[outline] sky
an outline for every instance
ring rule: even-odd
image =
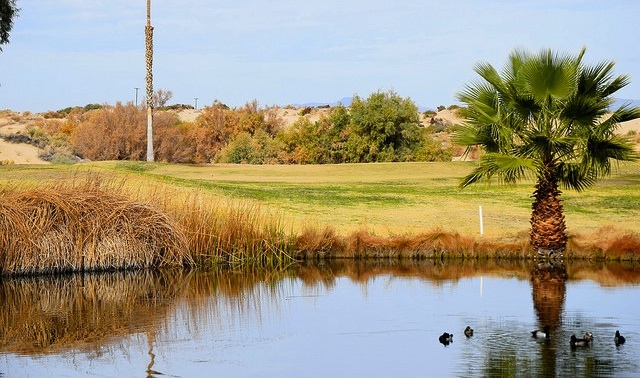
[[[617,93],[619,98],[640,100],[640,1],[612,0],[334,0],[230,0],[151,0],[151,23],[154,28],[154,88],[172,91],[173,97],[168,104],[210,105],[216,100],[236,108],[256,99],[261,106],[336,102],[355,95],[365,98],[376,91],[392,91],[426,109],[456,104],[456,94],[477,77],[472,68],[479,62],[487,62],[501,70],[513,49],[520,48],[535,52],[548,48],[565,53],[577,54],[583,46],[587,48],[585,62],[591,64],[612,60],[616,62],[615,74],[630,74],[632,83]],[[141,102],[145,92],[145,48],[146,0],[17,0],[20,11],[7,45],[0,54],[0,109],[41,112],[94,103]]]

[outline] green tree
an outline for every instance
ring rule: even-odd
[[[323,115],[316,122],[312,122],[307,118],[302,116],[288,128],[280,130],[276,138],[281,142],[283,162],[301,164],[318,164],[341,163],[345,162],[346,156],[344,146],[347,138],[345,133],[350,121],[349,111],[341,105],[331,109],[329,115]]]
[[[453,156],[453,149],[450,147],[444,146],[440,140],[436,139],[425,129],[421,129],[421,142],[419,147],[413,153],[413,159],[410,161],[451,161]]]
[[[346,145],[350,162],[371,162],[404,160],[403,154],[414,149],[420,142],[418,107],[408,98],[403,98],[391,91],[385,92],[380,91],[370,95],[368,99],[364,100],[357,96],[353,100],[351,106],[351,118]]]
[[[244,131],[235,136],[233,140],[216,156],[216,161],[223,163],[248,164],[269,164],[278,163],[278,154],[280,150],[279,142],[262,129],[258,129],[254,135],[249,134],[248,132]]]
[[[14,19],[18,16],[19,10],[16,5],[16,0],[0,0],[0,53],[2,50],[2,45],[9,43],[9,36],[13,26]]]
[[[530,236],[531,244],[539,253],[549,256],[561,255],[567,243],[566,227],[559,187],[581,191],[593,185],[597,180],[610,174],[613,160],[626,161],[637,158],[631,143],[623,137],[615,133],[619,123],[640,117],[640,108],[625,105],[613,111],[614,93],[629,84],[628,75],[613,76],[614,63],[605,61],[592,66],[583,63],[584,49],[576,56],[544,50],[536,54],[519,50],[512,52],[501,75],[490,63],[476,64],[475,71],[482,79],[471,83],[457,96],[466,106],[459,110],[465,121],[453,139],[460,145],[467,146],[467,151],[478,144],[487,152],[481,157],[476,168],[460,182],[462,187],[497,176],[502,182],[513,183],[525,178],[534,178],[536,182],[533,198]]]

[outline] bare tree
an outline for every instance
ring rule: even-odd
[[[168,90],[158,89],[155,94],[154,101],[155,106],[159,108],[164,107],[167,103],[173,96],[172,90]]]

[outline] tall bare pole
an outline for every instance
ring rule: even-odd
[[[153,58],[153,28],[151,25],[151,0],[147,0],[147,15],[145,31],[146,43],[146,52],[145,56],[146,60],[146,83],[147,117],[147,161],[151,162],[154,161],[153,140],[153,76],[152,72]]]

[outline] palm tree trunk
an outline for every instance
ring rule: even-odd
[[[536,188],[533,194],[534,200],[532,208],[530,239],[532,247],[536,249],[539,254],[550,257],[555,257],[562,256],[567,244],[566,225],[562,205],[560,199],[561,192],[558,188],[557,182],[553,177],[553,172],[539,178]]]
[[[153,77],[152,73],[153,55],[153,28],[150,21],[151,0],[147,0],[147,20],[145,29],[146,49],[145,59],[146,61],[146,86],[147,108],[147,161],[154,161],[153,140]]]

